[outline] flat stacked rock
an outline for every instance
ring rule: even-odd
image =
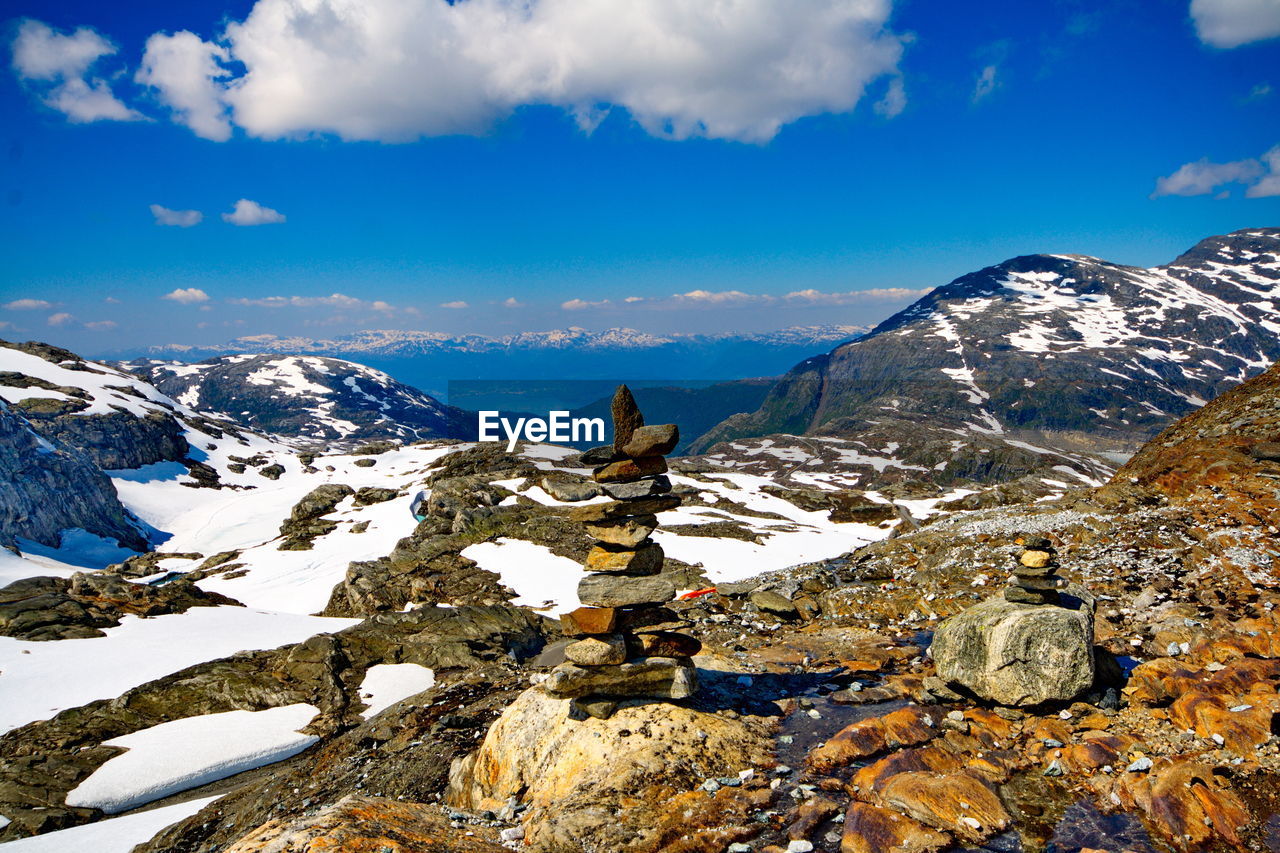
[[[597,540],[584,562],[588,573],[579,584],[578,595],[584,606],[561,617],[563,634],[576,639],[564,649],[567,662],[555,667],[541,686],[551,696],[574,699],[580,711],[598,717],[610,717],[619,699],[638,697],[682,700],[697,690],[696,670],[690,658],[702,648],[699,640],[677,630],[688,626],[665,604],[675,598],[676,586],[661,576],[665,558],[661,546],[648,538],[658,525],[656,513],[679,507],[682,499],[671,494],[665,457],[680,441],[676,425],[646,426],[629,388],[622,384],[613,398],[614,445],[588,450],[581,458],[594,467],[593,478],[609,501],[573,507],[569,514]]]
[[[1036,536],[1021,536],[1016,540],[1023,548],[1013,572],[1011,583],[1004,591],[1005,600],[1013,603],[1033,605],[1058,605],[1062,602],[1058,590],[1062,585],[1062,579],[1057,573],[1056,553],[1051,543],[1047,538]]]

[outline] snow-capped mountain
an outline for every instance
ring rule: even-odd
[[[1176,418],[1263,369],[1280,356],[1280,229],[1262,227],[1206,239],[1165,267],[1136,268],[1078,255],[1027,255],[957,278],[885,321],[862,338],[794,366],[757,412],[728,418],[695,444],[703,450],[718,442],[776,433],[864,438],[873,435],[878,448],[896,441],[898,460],[940,467],[941,479],[953,467],[973,471],[970,456],[989,453],[992,439],[1023,453],[1030,435],[1037,455],[1060,465],[1046,450],[1062,451],[1066,440],[1074,449],[1124,450],[1149,437]],[[937,458],[949,446],[951,459]]]
[[[117,547],[144,549],[164,536],[152,523],[145,505],[175,505],[196,491],[212,493],[228,486],[238,490],[271,480],[277,455],[299,468],[293,448],[227,420],[211,417],[167,396],[142,378],[107,364],[89,361],[67,350],[36,342],[16,344],[0,340],[0,467],[6,475],[0,482],[0,546],[30,550],[66,548],[97,555],[114,553]],[[136,505],[120,495],[146,486],[148,500]],[[253,468],[235,462],[250,456],[258,462]]]
[[[187,406],[204,411],[216,412],[254,429],[275,435],[315,442],[358,442],[389,439],[409,441],[435,437],[458,437],[468,429],[469,422],[460,410],[443,404],[427,394],[399,382],[383,372],[348,361],[316,356],[239,355],[216,358],[193,364],[144,360],[125,363],[125,367],[149,379],[157,388]]]

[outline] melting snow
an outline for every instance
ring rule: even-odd
[[[301,703],[255,712],[240,710],[177,719],[102,742],[106,745],[125,748],[129,751],[109,759],[66,796],[67,806],[100,809],[111,815],[196,787],[293,756],[320,740],[317,736],[301,734],[296,730],[308,724],[320,710],[314,706]]]
[[[370,667],[366,672],[359,691],[360,696],[368,707],[361,713],[363,718],[369,719],[400,701],[435,686],[435,676],[433,670],[414,663],[398,664],[380,664]]]

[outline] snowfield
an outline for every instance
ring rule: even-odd
[[[361,715],[366,719],[370,719],[398,702],[430,688],[436,684],[433,670],[417,664],[407,663],[403,664],[380,664],[370,667],[366,672],[359,693],[367,706]]]
[[[313,719],[320,709],[301,703],[255,712],[241,710],[183,718],[164,723],[103,742],[129,751],[108,760],[66,796],[68,806],[102,809],[107,814],[120,813],[177,793],[291,757],[317,742],[320,738],[296,732]]]
[[[360,620],[315,617],[237,607],[196,607],[184,613],[147,618],[125,616],[118,627],[104,629],[107,637],[35,642],[0,636],[0,733],[96,700],[113,698],[132,688],[199,663],[219,659],[244,650],[269,649],[302,641],[318,633],[340,631]]]
[[[195,814],[218,798],[209,797],[180,803],[0,844],[3,853],[128,853],[137,845],[148,841],[165,829]]]

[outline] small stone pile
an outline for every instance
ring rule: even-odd
[[[622,384],[613,398],[614,444],[585,452],[582,459],[596,466],[592,475],[610,501],[571,508],[570,517],[584,524],[588,533],[597,540],[586,558],[587,575],[579,582],[578,595],[583,606],[561,617],[564,635],[576,639],[563,650],[568,661],[554,668],[540,687],[552,696],[574,699],[580,712],[605,719],[612,714],[619,699],[638,697],[682,700],[697,690],[696,670],[690,658],[702,648],[698,639],[677,631],[688,626],[665,604],[675,598],[677,588],[661,575],[664,564],[663,548],[648,537],[658,525],[656,513],[679,507],[682,499],[672,494],[665,457],[680,441],[676,425],[646,426],[629,388]]]
[[[1023,549],[1015,566],[1011,583],[1004,591],[1004,598],[1011,603],[1034,605],[1060,605],[1062,600],[1058,591],[1062,584],[1062,579],[1057,573],[1056,553],[1049,539],[1038,536],[1020,536],[1016,541]]]

